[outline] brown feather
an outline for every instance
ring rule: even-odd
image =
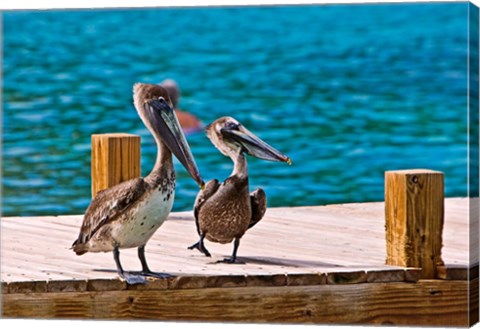
[[[236,176],[231,176],[222,184],[218,188],[215,193],[205,200],[198,210],[197,221],[200,235],[204,235],[209,240],[213,242],[226,243],[230,242],[235,238],[240,238],[246,231],[251,220],[251,209],[250,198],[248,188],[248,178],[240,178]]]
[[[203,205],[218,189],[220,185],[217,179],[213,179],[206,183],[204,189],[199,191],[196,198],[194,206],[194,215],[198,234],[201,235],[201,231],[198,220],[198,214],[200,210]]]
[[[108,223],[115,220],[121,214],[138,200],[145,192],[148,186],[142,178],[135,178],[119,184],[108,189],[99,192],[92,201],[86,211],[79,236],[74,242],[72,246],[74,251],[79,255],[86,253],[85,245],[99,229]]]
[[[267,208],[267,204],[266,195],[263,189],[259,188],[250,194],[250,198],[252,210],[252,215],[250,223],[248,227],[249,229],[251,228],[259,222],[263,217],[265,213]]]

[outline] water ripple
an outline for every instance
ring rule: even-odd
[[[349,5],[230,8],[208,8],[10,12],[4,12],[3,69],[3,215],[82,214],[90,201],[90,134],[124,131],[142,136],[142,174],[148,174],[157,154],[153,140],[141,122],[132,104],[132,84],[139,81],[156,83],[166,78],[177,79],[182,89],[181,105],[207,123],[223,115],[233,115],[251,130],[293,159],[293,166],[250,159],[251,187],[263,187],[267,192],[269,206],[288,206],[383,200],[383,174],[386,169],[429,168],[446,172],[446,194],[450,196],[465,195],[467,183],[467,100],[465,96],[467,91],[467,2],[394,5]],[[203,177],[207,179],[228,177],[233,164],[212,146],[202,132],[187,136]],[[174,210],[191,210],[198,187],[176,160],[178,186]]]

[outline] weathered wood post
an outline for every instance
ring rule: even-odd
[[[140,156],[140,136],[130,134],[116,133],[114,134],[93,134],[91,137],[91,143],[92,147],[91,154],[91,160],[92,198],[100,191],[141,175]]]
[[[421,278],[436,278],[437,266],[443,265],[441,254],[444,217],[444,175],[439,171],[423,170],[412,170],[390,171],[385,172],[385,204],[386,224],[387,264],[396,266],[421,268]]]

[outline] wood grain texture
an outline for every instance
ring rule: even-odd
[[[133,178],[140,177],[141,173],[140,160],[140,136],[129,134],[93,134],[91,137],[91,143],[92,147],[91,154],[91,162],[92,198],[100,191],[118,184],[122,182]]]
[[[472,326],[477,323],[479,322],[479,281],[478,276],[475,278],[470,280],[469,283],[469,289],[468,293],[469,307],[468,311],[469,319],[469,325]]]
[[[443,173],[427,170],[403,170],[385,172],[385,208],[387,255],[386,264],[407,267],[417,267],[422,269],[422,278],[436,278],[436,267],[443,265],[441,253],[443,244],[442,240],[444,221],[444,177]]]
[[[314,207],[274,208],[268,209],[264,219],[243,237],[239,257],[246,264],[235,265],[215,263],[231,253],[231,245],[209,244],[212,259],[185,248],[198,239],[192,212],[172,213],[162,227],[155,234],[146,246],[147,259],[152,270],[170,273],[177,277],[183,277],[183,282],[179,284],[202,287],[215,282],[221,284],[231,276],[246,276],[247,286],[256,283],[263,286],[277,285],[282,281],[284,286],[289,275],[291,284],[307,283],[322,281],[318,275],[348,272],[366,272],[366,282],[393,282],[404,276],[397,271],[405,271],[402,267],[386,265],[384,203],[363,203]],[[19,218],[1,218],[1,254],[2,266],[1,281],[10,284],[13,290],[17,284],[25,290],[28,285],[24,282],[62,282],[89,281],[101,280],[89,285],[108,290],[109,280],[118,281],[114,262],[111,253],[89,253],[78,257],[69,248],[76,237],[83,218],[78,216]],[[443,257],[445,261],[447,279],[466,278],[469,266],[469,200],[465,198],[446,199]],[[140,270],[136,249],[121,251],[122,263],[127,270]],[[410,268],[405,273],[405,281],[419,281],[418,269]],[[76,289],[56,287],[51,289]]]
[[[149,291],[135,290],[92,292],[72,292],[24,294],[8,294],[3,297],[3,317],[40,318],[140,319],[188,321],[205,321],[275,323],[360,324],[468,326],[469,322],[467,291],[469,286],[468,281],[423,280],[416,283],[367,283],[348,285],[327,285],[267,287],[260,289],[252,287],[164,290],[155,290]],[[474,279],[474,284],[478,284],[478,279]]]
[[[478,263],[476,264],[472,264],[469,266],[460,266],[462,265],[454,266],[437,266],[437,278],[441,279],[450,280],[471,280],[478,277],[479,271],[479,267]]]
[[[192,212],[173,213],[147,245],[146,252],[152,270],[171,273],[175,276],[167,280],[150,280],[144,286],[130,286],[119,280],[111,253],[87,254],[78,258],[69,248],[78,231],[83,216],[71,216],[1,219],[1,239],[3,317],[52,318],[145,319],[213,321],[300,323],[356,323],[464,326],[475,320],[475,308],[478,303],[478,268],[469,263],[469,200],[465,198],[445,199],[444,259],[443,280],[420,281],[420,269],[386,265],[384,203],[349,204],[314,207],[270,208],[262,221],[244,236],[239,257],[247,264],[233,265],[215,263],[231,253],[231,245],[211,244],[212,259],[186,249],[197,237]],[[137,270],[141,267],[135,250],[121,250],[122,263],[127,270]]]

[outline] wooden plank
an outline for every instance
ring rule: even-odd
[[[102,319],[147,319],[185,321],[280,323],[367,324],[447,326],[465,326],[469,325],[468,312],[468,281],[423,280],[416,283],[366,283],[350,285],[327,285],[264,287],[247,287],[198,289],[154,290],[149,291],[133,290],[90,292],[35,293],[31,294],[14,293],[3,296],[3,316],[11,318],[79,318]]]
[[[169,289],[191,289],[200,288],[241,287],[245,287],[247,284],[245,275],[216,275],[214,276],[192,276],[176,277],[168,279],[169,283],[168,285]]]
[[[355,271],[316,273],[295,273],[266,275],[262,274],[256,275],[182,275],[164,279],[147,278],[148,283],[144,285],[128,285],[115,276],[109,279],[79,279],[69,280],[62,277],[58,279],[49,281],[35,280],[15,282],[9,282],[9,287],[14,287],[10,290],[6,289],[5,293],[15,293],[19,291],[24,293],[37,292],[40,285],[46,285],[45,290],[49,292],[76,291],[97,291],[140,290],[190,289],[256,286],[262,287],[269,286],[300,286],[334,284],[355,284],[368,282],[373,283],[411,282],[418,281],[418,277],[411,276],[411,271],[421,271],[418,269],[410,269],[406,270],[389,270]]]
[[[382,270],[378,271],[367,271],[366,274],[366,282],[372,283],[389,282],[403,282],[405,281],[406,271],[404,270]]]
[[[27,272],[24,268],[13,265],[2,265],[2,282],[5,282],[9,283],[13,282],[34,281],[45,281],[50,279],[46,273],[41,271]],[[59,276],[61,277],[56,277],[56,279],[69,279],[72,277]]]
[[[437,266],[443,265],[441,254],[444,219],[444,178],[443,173],[427,170],[403,170],[401,171],[386,171],[385,176],[385,208],[387,255],[387,264],[408,267],[417,267],[422,268],[422,278],[435,278]]]
[[[333,273],[328,273],[327,276],[327,283],[330,284],[354,284],[363,283],[367,282],[367,275],[365,271],[355,271],[357,272]]]
[[[13,274],[21,275],[20,281],[33,278],[37,280],[41,279],[52,280],[59,280],[88,278],[88,273],[81,273],[71,268],[63,266],[60,264],[47,265],[46,266],[47,262],[39,263],[34,263],[21,260],[20,261],[26,264],[11,265],[6,265],[3,271]],[[7,278],[6,276],[5,281],[15,281]],[[2,276],[2,280],[4,280],[3,275]]]
[[[249,287],[254,287],[275,286],[282,286],[287,285],[287,276],[285,275],[280,274],[270,275],[265,275],[261,274],[263,275],[248,275],[246,278],[246,286]]]
[[[418,282],[421,278],[422,273],[422,269],[418,268],[417,269],[413,268],[405,271],[405,281],[408,282]]]
[[[87,280],[54,280],[56,281],[51,281],[47,282],[47,292],[52,293],[67,292],[71,292],[86,291],[87,289]]]
[[[327,283],[327,278],[326,274],[322,273],[317,273],[313,274],[287,274],[286,279],[286,285],[291,286],[301,286],[318,285],[322,285]]]
[[[156,271],[168,272],[181,277],[235,275],[247,276],[247,285],[256,282],[268,286],[274,284],[255,277],[260,276],[268,277],[275,275],[286,280],[286,275],[306,275],[312,279],[319,273],[366,272],[368,280],[389,280],[388,276],[395,276],[402,267],[385,265],[386,256],[383,214],[383,203],[369,203],[310,207],[286,208],[272,208],[267,211],[267,217],[243,237],[239,251],[239,258],[247,263],[240,265],[218,264],[214,262],[231,253],[232,244],[223,245],[207,242],[212,258],[205,257],[196,251],[186,249],[197,237],[192,212],[174,213],[148,243],[146,249],[147,259],[151,268]],[[9,282],[31,280],[56,280],[117,279],[112,253],[91,253],[78,257],[69,249],[78,232],[83,216],[47,217],[27,218],[1,218],[2,238],[2,281]],[[468,204],[470,200],[463,198],[446,199],[444,243],[443,253],[447,268],[469,266]],[[138,270],[140,265],[135,248],[121,251],[121,262],[127,270]],[[405,281],[415,281],[420,278],[415,273],[405,273]],[[352,222],[352,232],[341,233]],[[371,272],[386,271],[380,275]],[[449,212],[458,208],[464,211]],[[365,236],[366,231],[376,232]]]
[[[437,269],[437,276],[439,279],[450,280],[470,280],[478,277],[479,272],[479,268],[478,264],[470,266],[466,265],[461,265],[439,266]]]
[[[469,302],[468,314],[469,316],[469,326],[473,326],[479,322],[479,288],[478,269],[478,265],[477,268],[477,276],[475,279],[471,279],[469,282],[468,296]]]
[[[142,290],[155,289],[165,289],[204,288],[238,286],[252,286],[255,282],[262,286],[299,285],[327,284],[326,277],[329,273],[331,276],[344,278],[343,282],[348,280],[344,279],[353,277],[349,272],[330,272],[328,273],[295,273],[282,275],[278,274],[267,275],[263,274],[257,275],[213,275],[204,276],[200,275],[188,276],[183,275],[173,277],[167,280],[160,280],[149,278],[149,283],[143,286]],[[125,289],[125,284],[116,277],[109,279],[100,279],[88,280],[88,290],[120,290]],[[375,271],[367,273],[376,279],[369,282],[403,282],[405,275],[398,275],[397,271]],[[61,287],[72,281],[72,286],[79,282],[85,282],[77,279],[73,280],[58,279],[53,281],[44,281],[50,284],[58,281]],[[78,291],[78,288],[72,288],[72,291]],[[40,282],[38,279],[30,281]],[[337,283],[343,283],[341,279]],[[9,282],[13,285],[17,282]]]
[[[117,278],[115,279],[102,279],[88,280],[86,289],[89,291],[107,291],[126,290],[127,288],[127,283]]]
[[[140,136],[129,134],[93,134],[91,138],[92,149],[91,154],[92,159],[91,164],[92,198],[100,191],[118,184],[122,182],[133,178],[140,177],[141,173],[140,160]]]
[[[45,281],[25,281],[21,282],[16,282],[13,284],[8,284],[8,294],[23,294],[21,293],[27,294],[42,293],[47,292],[47,282]]]

